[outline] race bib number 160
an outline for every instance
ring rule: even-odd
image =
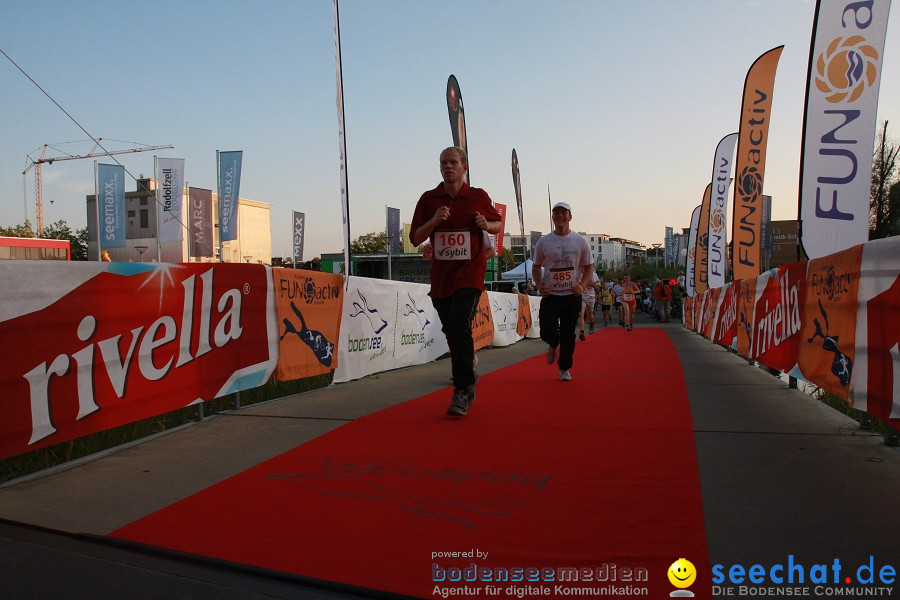
[[[434,252],[436,260],[468,260],[472,258],[471,241],[471,232],[467,231],[438,231],[435,235]]]

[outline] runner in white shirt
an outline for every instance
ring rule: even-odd
[[[557,363],[562,381],[569,381],[575,347],[575,330],[582,303],[581,295],[590,282],[593,266],[589,244],[581,235],[570,231],[569,223],[572,217],[570,206],[564,202],[557,202],[552,209],[554,231],[540,238],[535,248],[532,274],[534,281],[540,282],[539,290],[542,297],[539,313],[541,339],[548,344],[546,359],[548,364]]]
[[[585,289],[582,294],[582,308],[578,318],[579,336],[580,341],[585,341],[584,325],[586,319],[589,323],[589,332],[593,333],[595,320],[594,315],[594,308],[596,300],[596,287],[600,280],[596,273],[592,272],[591,280]]]

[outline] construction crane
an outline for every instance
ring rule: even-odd
[[[51,148],[60,152],[56,147],[46,144],[40,149],[40,156],[36,159],[27,154],[26,161],[27,165],[23,173],[23,177],[34,167],[35,207],[35,220],[36,234],[39,236],[43,234],[42,172],[42,164],[50,164],[60,161],[91,158],[175,148],[171,145],[149,146],[131,142],[136,147],[127,149],[108,151],[101,146],[102,138],[98,138],[89,152],[83,155],[73,155],[65,153],[55,157],[47,157],[47,151]]]

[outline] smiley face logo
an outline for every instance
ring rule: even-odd
[[[693,564],[684,558],[680,558],[668,568],[668,578],[671,584],[678,588],[687,588],[693,584],[696,578],[697,573]]]

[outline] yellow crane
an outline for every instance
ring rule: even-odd
[[[85,155],[72,155],[59,150],[54,146],[62,144],[51,145],[46,144],[41,148],[26,156],[27,165],[23,173],[23,177],[33,168],[34,170],[35,206],[35,220],[36,234],[39,236],[43,234],[42,172],[42,165],[61,161],[91,158],[175,148],[171,145],[151,146],[130,142],[134,147],[126,149],[106,151],[101,144],[102,137],[94,141],[94,147]],[[49,148],[60,152],[60,156],[46,156]],[[38,158],[32,157],[40,150]]]

